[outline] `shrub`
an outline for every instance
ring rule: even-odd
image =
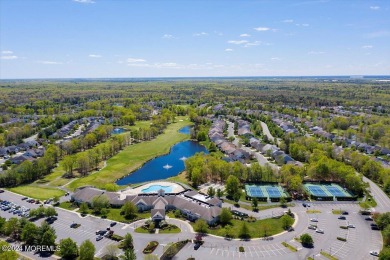
[[[348,241],[346,239],[341,237],[337,237],[338,240],[345,242]]]
[[[156,241],[152,241],[148,243],[148,244],[143,251],[144,254],[149,254],[153,252],[155,250],[159,243]]]
[[[239,252],[245,252],[244,247],[242,246],[239,247]]]

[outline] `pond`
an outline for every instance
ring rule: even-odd
[[[121,128],[115,128],[112,132],[112,134],[119,134],[125,132],[125,129]]]
[[[179,133],[186,134],[188,134],[189,136],[190,132],[191,126],[186,126],[182,128],[179,130]]]
[[[131,174],[115,182],[119,185],[125,185],[144,182],[149,181],[165,179],[177,175],[185,169],[184,163],[185,159],[192,156],[196,153],[202,152],[209,153],[205,147],[194,141],[183,141],[172,146],[169,154],[158,157],[147,162],[142,167]]]

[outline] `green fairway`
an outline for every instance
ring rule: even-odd
[[[135,170],[144,164],[144,163],[153,158],[167,153],[172,145],[189,138],[188,135],[178,133],[178,130],[183,127],[191,124],[191,122],[183,117],[178,117],[176,122],[169,125],[164,132],[156,138],[150,141],[141,142],[127,147],[122,151],[108,160],[107,161],[107,166],[99,172],[95,173],[83,178],[76,180],[67,186],[69,188],[73,190],[80,186],[91,185],[101,188],[107,183],[111,183]]]
[[[22,186],[11,188],[9,190],[16,193],[29,197],[36,199],[43,200],[44,200],[55,197],[56,196],[62,196],[66,193],[64,191],[59,189],[47,187],[39,186],[35,186],[30,185],[26,186]]]

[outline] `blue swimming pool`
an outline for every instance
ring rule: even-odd
[[[172,187],[172,186],[153,185],[152,185],[147,188],[140,190],[144,193],[150,193],[155,192],[156,194],[158,190],[162,189],[167,193],[171,193],[173,188]]]

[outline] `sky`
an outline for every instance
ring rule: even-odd
[[[386,0],[199,0],[6,0],[0,0],[0,79],[59,78],[117,78],[162,77],[290,76],[353,75],[390,75],[390,1]]]

